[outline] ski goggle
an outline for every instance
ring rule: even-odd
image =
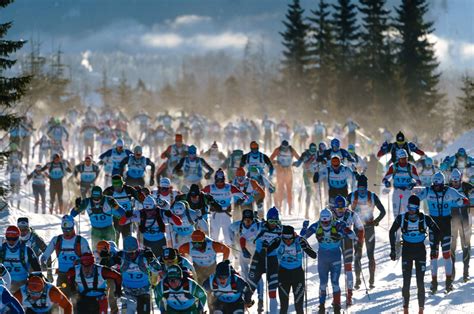
[[[38,292],[34,291],[28,290],[28,293],[31,297],[35,298],[37,298],[41,297],[41,296],[43,292],[41,291]]]
[[[292,234],[284,234],[281,236],[283,240],[292,240],[294,239],[294,235]]]
[[[168,281],[169,283],[174,284],[179,284],[181,283],[181,279],[179,278],[169,278]]]
[[[269,219],[266,221],[270,224],[276,225],[280,224],[280,220],[276,219]]]
[[[205,242],[192,242],[192,244],[193,248],[197,249],[201,249],[204,248],[205,244]]]
[[[400,146],[405,144],[405,141],[397,141],[396,143]]]
[[[16,237],[6,237],[6,241],[9,242],[15,242],[20,238]]]
[[[410,211],[417,211],[419,210],[419,206],[418,205],[408,204],[407,206],[407,210]]]

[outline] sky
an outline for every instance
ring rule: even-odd
[[[33,39],[41,41],[43,51],[54,50],[58,47],[67,54],[83,55],[81,63],[84,68],[92,71],[94,66],[89,63],[89,57],[95,53],[119,53],[134,55],[147,54],[161,56],[201,55],[211,51],[224,51],[231,55],[241,55],[248,40],[263,42],[267,53],[272,58],[279,58],[281,54],[281,39],[278,33],[283,30],[282,20],[287,8],[288,1],[277,0],[73,0],[17,0],[4,11],[3,18],[14,20],[14,26],[8,35],[13,38]],[[430,0],[431,8],[427,18],[435,23],[435,32],[431,35],[442,69],[453,69],[457,71],[463,71],[474,67],[474,0]],[[302,0],[302,5],[307,16],[317,4],[317,0]],[[397,0],[388,0],[387,7],[392,8],[400,2]]]

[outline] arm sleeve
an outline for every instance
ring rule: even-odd
[[[202,163],[205,169],[206,168],[209,171],[207,172],[211,174],[214,173],[214,169],[207,163],[205,159],[201,158]]]
[[[185,243],[179,247],[179,254],[184,256],[185,255],[189,255],[190,247],[190,243]]]
[[[230,249],[224,244],[217,242],[213,241],[212,244],[213,248],[216,253],[223,253],[223,260],[227,260],[229,257],[230,253]]]
[[[435,238],[439,236],[440,230],[439,226],[436,223],[432,218],[431,216],[425,215],[425,221],[427,226],[431,229],[435,236]]]
[[[11,288],[11,276],[7,269],[6,268],[3,264],[0,264],[0,283],[2,279],[3,281],[5,286],[9,289]]]
[[[392,225],[389,231],[389,236],[391,248],[395,248],[396,237],[396,233],[401,226],[402,215],[398,215]]]
[[[146,165],[149,166],[150,166],[151,170],[151,175],[152,177],[155,173],[155,163],[153,163],[148,157],[146,160]]]
[[[279,152],[279,148],[276,148],[272,153],[269,158],[272,162],[278,154]]]
[[[107,267],[103,267],[102,270],[102,276],[106,279],[110,279],[114,280],[116,287],[121,287],[122,285],[122,278],[121,274],[114,270]]]
[[[269,174],[272,175],[274,170],[274,167],[271,160],[269,159],[267,155],[264,154],[263,157],[265,158],[263,158],[265,163],[269,168]]]
[[[317,257],[317,254],[310,245],[304,237],[301,237],[299,238],[300,242],[304,243],[303,246],[304,247],[303,249],[307,255],[314,259]]]
[[[375,219],[379,222],[383,219],[386,214],[386,211],[383,205],[377,195],[374,194],[374,203],[377,208],[378,209],[380,213],[378,217]]]
[[[30,265],[30,266],[33,270],[34,271],[41,271],[41,267],[37,257],[33,250],[29,247],[27,247],[28,261]]]
[[[52,286],[49,293],[50,298],[52,302],[59,305],[59,307],[63,309],[64,313],[65,314],[72,314],[72,304],[66,296],[61,290],[54,286]]]
[[[82,254],[86,253],[87,252],[92,252],[89,246],[89,244],[87,240],[85,238],[81,237],[81,250]]]
[[[177,171],[181,170],[182,167],[184,163],[185,158],[184,157],[180,159],[180,160],[173,170],[174,172]]]
[[[10,310],[10,314],[24,314],[25,312],[19,301],[12,295],[8,289],[4,289],[1,298],[2,303],[7,306]]]

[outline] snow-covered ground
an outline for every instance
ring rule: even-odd
[[[474,155],[474,129],[471,129],[460,136],[451,143],[441,152],[434,157],[434,158],[439,159],[441,159],[448,155],[451,156],[455,154],[460,147],[466,148],[465,149],[467,153],[467,154],[471,156]]]

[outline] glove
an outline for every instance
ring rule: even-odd
[[[294,167],[298,167],[299,165],[300,164],[296,161],[292,163],[293,168]]]
[[[386,188],[390,188],[391,187],[391,183],[387,180],[384,180],[383,182]]]
[[[382,151],[386,152],[388,149],[388,144],[386,140],[382,145],[381,148]]]
[[[396,253],[394,249],[391,249],[390,255],[390,259],[393,261],[397,260],[396,259]]]
[[[248,249],[244,247],[243,249],[242,247],[242,253],[244,257],[244,258],[249,259],[251,258],[251,254],[248,250]]]
[[[372,221],[372,225],[374,226],[378,226],[380,221],[378,219],[374,219],[376,220]]]
[[[40,264],[46,264],[47,260],[44,256],[43,254],[40,259]]]
[[[82,201],[81,197],[79,197],[75,199],[75,207],[78,208],[80,207]]]
[[[245,307],[248,308],[252,307],[255,303],[254,299],[253,301],[252,299],[250,302],[245,304]]]
[[[131,218],[133,215],[133,211],[131,210],[127,210],[129,211],[125,211],[125,217],[127,218]]]
[[[242,205],[244,203],[244,199],[242,198],[240,198],[236,200],[235,204],[238,205]]]
[[[209,180],[211,177],[211,172],[210,174],[209,172],[205,174],[204,178],[207,180]]]
[[[303,224],[302,228],[303,226],[303,229],[307,229],[309,225],[309,220],[304,220]]]
[[[144,253],[145,258],[150,259],[154,259],[155,257],[154,253],[148,248],[145,248]]]
[[[165,214],[163,215],[169,218],[173,217],[172,216],[172,214],[170,210],[166,210],[162,212]]]
[[[155,181],[153,177],[151,177],[149,183],[150,186],[153,186],[155,183]]]
[[[269,244],[268,241],[264,240],[262,243],[262,248],[267,248]]]
[[[319,179],[319,173],[317,172],[315,172],[313,176],[313,181],[314,183],[318,183]]]
[[[121,287],[116,287],[115,293],[114,294],[115,298],[121,298],[122,294]]]

